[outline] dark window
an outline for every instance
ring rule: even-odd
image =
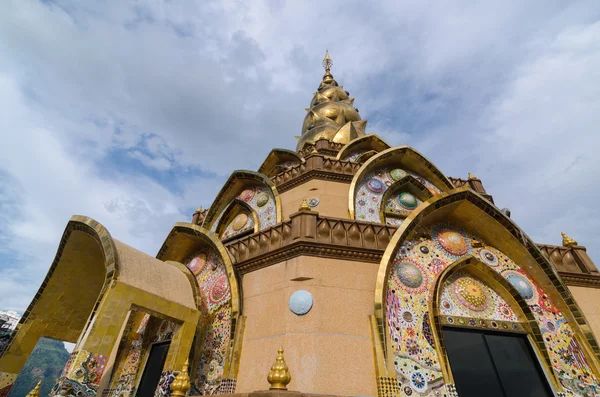
[[[150,352],[139,386],[137,394],[138,397],[144,397],[153,396],[158,385],[169,348],[171,342],[166,342],[162,343],[159,343],[152,345]]]
[[[443,328],[443,334],[450,365],[454,376],[458,394],[462,397],[479,397],[483,391],[486,397],[549,397],[553,395],[548,385],[538,361],[525,335],[478,331],[455,328]]]

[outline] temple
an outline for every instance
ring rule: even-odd
[[[564,233],[562,247],[535,243],[510,219],[510,211],[499,209],[479,178],[470,173],[466,178],[450,178],[416,150],[408,146],[392,146],[369,132],[349,92],[334,79],[328,53],[323,62],[325,73],[308,107],[295,150],[272,149],[258,170],[234,170],[208,209],[198,208],[189,223],[175,223],[155,258],[113,238],[105,226],[86,216],[74,215],[68,222],[47,275],[0,357],[0,396],[6,396],[37,341],[43,336],[77,344],[52,392],[51,396],[194,396],[224,394],[248,395],[272,387],[272,393],[314,394],[348,396],[574,396],[600,396],[600,273],[582,246]]]

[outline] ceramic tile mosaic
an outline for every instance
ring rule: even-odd
[[[72,352],[61,376],[54,387],[51,396],[72,395],[91,396],[95,396],[97,392],[98,386],[105,369],[107,359],[104,355],[99,355],[83,350]],[[68,394],[60,394],[65,392]]]
[[[367,152],[367,150],[360,150],[355,152],[354,152],[347,156],[342,159],[342,160],[347,161],[356,162],[359,157],[363,154]]]
[[[202,304],[200,323],[205,325],[197,339],[202,344],[196,376],[192,386],[192,393],[198,395],[221,394],[219,389],[223,380],[223,374],[227,352],[230,342],[231,325],[232,321],[231,314],[231,292],[228,278],[224,263],[216,251],[211,249],[197,254],[189,261],[188,266],[196,275],[200,289]]]
[[[518,291],[532,311],[544,337],[544,342],[554,369],[564,387],[577,396],[595,395],[600,387],[574,337],[573,331],[551,300],[527,275],[518,265],[500,251],[484,244],[474,235],[449,225],[440,224],[432,227],[426,233],[430,236],[404,242],[394,260],[388,279],[386,317],[387,328],[391,343],[396,374],[401,385],[400,396],[435,396],[444,394],[444,385],[440,365],[434,342],[428,310],[428,301],[435,277],[449,265],[466,254],[472,254],[507,280]],[[474,314],[483,303],[478,291],[467,299],[469,293],[463,294],[462,300],[453,301],[455,311],[458,301],[462,306],[465,302],[471,307],[460,311]],[[459,275],[448,281],[452,284],[462,280]],[[464,281],[462,287],[474,286],[470,281]],[[490,316],[496,316],[501,312],[493,311]],[[495,300],[499,309],[503,302]],[[508,318],[514,319],[512,314],[508,313]],[[472,247],[475,240],[477,248]],[[496,299],[488,295],[487,299]]]
[[[257,185],[255,186],[248,186],[240,193],[235,197],[238,199],[248,204],[257,215],[259,226],[258,230],[263,230],[276,224],[277,222],[277,212],[276,203],[272,192],[269,187],[262,185]],[[226,207],[217,218],[211,227],[211,231],[215,232],[224,214],[230,207]]]
[[[254,230],[255,223],[252,214],[246,210],[241,212],[230,222],[222,233],[220,237],[224,239],[240,234],[247,232],[249,230]]]
[[[380,210],[384,210],[388,208],[399,216],[407,216],[422,202],[409,192],[399,192],[386,203],[382,203],[384,193],[392,184],[408,175],[412,176],[420,182],[434,195],[439,194],[440,190],[427,180],[413,173],[397,168],[389,167],[370,172],[359,185],[356,190],[355,201],[355,215],[357,220],[379,223],[381,223],[380,214]]]
[[[463,271],[459,271],[451,275],[444,283],[440,297],[439,310],[442,315],[469,317],[476,319],[482,319],[519,322],[519,321],[509,304],[505,301],[492,289],[486,284]]]
[[[179,373],[179,371],[165,371],[161,373],[157,388],[154,394],[154,397],[166,397],[170,396],[171,392],[170,386],[171,384]]]
[[[17,377],[17,374],[8,373],[0,372],[0,397],[6,397],[10,391]]]
[[[176,332],[180,325],[168,320],[162,320],[160,325],[154,337],[152,337],[152,343],[167,341],[172,339],[175,332]]]

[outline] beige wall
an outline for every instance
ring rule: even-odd
[[[280,194],[282,205],[283,220],[289,219],[290,214],[297,212],[304,198],[308,198],[317,197],[320,201],[319,205],[312,209],[325,216],[349,219],[348,208],[348,198],[350,183],[345,183],[317,180],[311,180],[306,183],[289,190]]]
[[[373,264],[312,257],[299,257],[245,275],[242,280],[243,292],[243,314],[247,317],[236,392],[241,393],[267,389],[269,385],[266,378],[280,345],[285,349],[284,355],[292,376],[288,389],[310,393],[368,396],[377,395],[373,352],[368,315],[373,314],[374,290],[378,264]],[[314,301],[311,311],[302,317],[291,313],[288,305],[291,294],[300,288],[312,293]],[[290,281],[299,277],[311,277],[305,281]]]
[[[574,286],[568,286],[577,303],[583,312],[597,340],[600,341],[600,289]]]

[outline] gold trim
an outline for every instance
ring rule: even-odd
[[[190,284],[192,288],[197,309],[200,310],[201,306],[201,298],[199,285],[197,280],[192,271],[186,266],[180,262],[168,260],[164,262],[177,268],[184,273]]]
[[[353,149],[360,145],[364,143],[369,143],[372,144],[368,147],[372,149],[379,149],[378,152],[389,149],[391,146],[380,137],[374,134],[369,134],[356,138],[345,145],[337,154],[336,159],[341,160],[351,154]],[[378,145],[379,147],[374,146]]]
[[[427,218],[435,220],[433,214],[438,213],[447,207],[451,210],[456,209],[460,203],[470,204],[469,211],[474,211],[478,223],[473,223],[468,228],[481,232],[481,226],[485,218],[488,228],[494,228],[498,232],[504,231],[511,237],[503,239],[495,238],[507,248],[521,256],[525,263],[517,262],[522,269],[526,271],[536,284],[543,288],[560,310],[580,341],[585,356],[595,376],[600,379],[600,366],[599,362],[600,350],[585,316],[572,296],[570,291],[557,274],[555,270],[528,236],[509,218],[496,207],[482,196],[465,186],[448,191],[435,196],[425,202],[411,213],[396,231],[384,253],[378,272],[375,291],[375,311],[378,327],[384,327],[385,299],[384,289],[387,284],[388,269],[400,247],[399,243],[408,239]],[[459,218],[456,222],[458,227],[467,220],[473,220],[473,213],[463,220]],[[379,334],[385,346],[385,334]]]
[[[244,202],[238,199],[233,199],[225,209],[222,216],[220,217],[219,222],[214,232],[221,238],[224,231],[233,219],[243,211],[240,207],[248,211],[252,217],[254,222],[253,233],[257,233],[260,229],[259,219],[257,213],[251,206]]]
[[[443,192],[454,189],[454,185],[435,165],[419,152],[408,146],[398,146],[383,151],[368,159],[355,174],[350,185],[348,202],[349,214],[351,219],[355,219],[355,197],[357,185],[363,180],[366,173],[372,169],[379,163],[387,161],[391,163],[398,163],[407,170],[415,173],[427,179]],[[414,166],[415,162],[422,167]]]
[[[386,367],[384,349],[381,339],[379,337],[379,332],[377,324],[377,318],[373,315],[369,315],[369,319],[371,334],[371,338],[373,349],[374,360],[375,368],[375,372],[377,377],[388,377],[388,372]]]
[[[433,196],[431,192],[419,181],[411,175],[408,175],[393,183],[388,188],[383,194],[381,204],[379,208],[380,223],[385,224],[386,220],[385,206],[391,195],[398,193],[402,188],[408,188],[410,193],[414,194],[419,199],[424,202]]]
[[[300,165],[306,161],[294,151],[288,149],[274,148],[270,152],[262,163],[257,172],[268,176],[269,172],[277,165],[286,160],[286,157],[296,159]],[[271,175],[272,176],[278,173]]]
[[[245,185],[244,181],[253,181],[262,183],[271,189],[275,201],[277,213],[276,223],[282,222],[282,209],[280,196],[275,184],[268,176],[257,172],[246,170],[234,170],[216,197],[208,212],[202,225],[206,229],[210,230],[217,218],[241,190]],[[234,189],[238,183],[242,187],[238,189]]]

